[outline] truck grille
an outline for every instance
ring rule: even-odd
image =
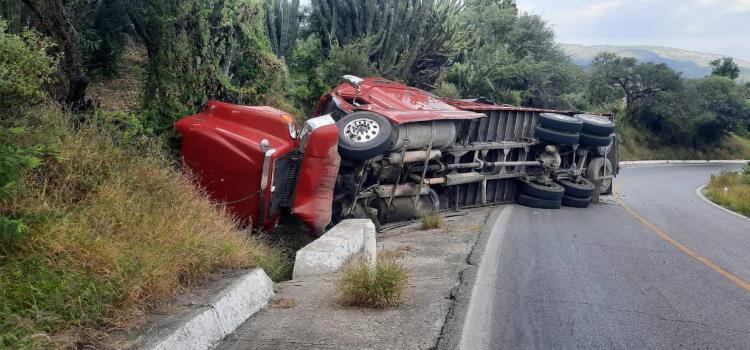
[[[295,150],[280,157],[275,160],[273,168],[273,193],[271,197],[271,202],[269,208],[269,216],[277,213],[281,207],[287,207],[291,205],[292,195],[298,172],[298,167],[300,156],[299,152]]]

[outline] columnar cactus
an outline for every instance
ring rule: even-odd
[[[382,74],[389,77],[406,81],[416,86],[429,87],[437,80],[443,66],[457,54],[467,41],[464,34],[457,25],[456,15],[463,5],[460,0],[313,0],[314,23],[320,35],[323,48],[330,49],[332,45],[342,46],[359,39],[368,38],[371,49],[370,59]]]
[[[283,57],[290,53],[295,43],[299,26],[298,9],[299,11],[299,0],[265,0],[266,24],[266,28],[274,53],[279,57]]]

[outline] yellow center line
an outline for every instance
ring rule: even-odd
[[[750,283],[731,273],[709,259],[701,255],[687,246],[674,239],[665,231],[649,221],[622,201],[620,201],[621,206],[633,217],[659,237],[679,250],[688,256],[699,262],[705,266],[718,273],[744,290],[750,293]],[[614,191],[619,193],[619,186],[615,186]]]

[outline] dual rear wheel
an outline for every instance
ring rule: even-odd
[[[557,209],[563,206],[582,208],[588,207],[591,201],[594,188],[594,184],[582,177],[577,180],[559,180],[556,182],[542,183],[534,181],[528,182],[522,182],[521,189],[518,199],[518,203],[522,205],[534,208],[549,209]]]

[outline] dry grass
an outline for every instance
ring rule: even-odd
[[[750,217],[750,162],[745,168],[749,170],[747,174],[733,173],[723,173],[717,176],[712,176],[710,181],[705,190],[706,196],[713,201],[722,206],[744,215]]]
[[[271,307],[274,308],[284,308],[282,309],[292,308],[297,305],[297,301],[293,299],[287,298],[285,298],[281,297],[283,298],[274,299],[271,303]]]
[[[377,308],[386,308],[395,306],[401,303],[408,279],[408,274],[401,261],[404,252],[396,251],[386,251],[378,254],[378,260],[374,270],[370,268],[364,259],[355,260],[346,265],[343,269],[337,284],[340,303],[344,305]]]
[[[218,269],[262,266],[274,271],[285,265],[280,252],[265,245],[237,230],[233,221],[225,212],[219,210],[193,186],[191,179],[173,169],[165,158],[157,152],[142,153],[117,147],[92,126],[73,132],[67,126],[67,116],[59,112],[43,111],[50,116],[32,135],[59,146],[57,159],[47,159],[45,165],[28,176],[12,200],[0,210],[24,220],[30,228],[29,237],[0,247],[0,348],[79,347],[94,339],[101,339],[102,331],[130,328],[139,325],[147,311]]]
[[[423,230],[428,230],[442,228],[446,225],[443,217],[439,213],[433,212],[425,212],[420,215],[421,226]]]

